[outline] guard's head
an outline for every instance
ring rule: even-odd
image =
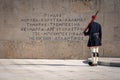
[[[92,19],[96,19],[96,16],[94,15],[93,14]]]

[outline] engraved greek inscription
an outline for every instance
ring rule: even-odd
[[[28,37],[29,40],[67,40],[78,41],[82,39],[82,32],[83,28],[81,26],[80,22],[82,22],[86,21],[86,18],[82,17],[64,17],[64,15],[60,14],[54,14],[44,13],[43,16],[45,17],[31,18],[27,18],[19,20],[25,25],[22,28],[21,26],[21,31],[24,32],[26,32],[26,35],[28,31],[30,33]]]

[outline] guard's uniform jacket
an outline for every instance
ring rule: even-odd
[[[101,42],[102,36],[102,32],[101,25],[100,24],[96,22],[93,22],[89,25],[88,30],[89,31],[85,32],[84,33],[85,36],[89,36],[88,44],[87,45],[88,47],[101,46],[102,45]]]

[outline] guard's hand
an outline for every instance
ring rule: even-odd
[[[83,32],[84,36],[86,36],[86,32],[85,31]]]

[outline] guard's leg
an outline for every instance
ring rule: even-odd
[[[93,52],[93,64],[96,64],[96,60],[95,62],[96,58],[96,54],[97,53]]]
[[[99,54],[99,47],[96,47],[95,50],[95,64],[98,64]]]
[[[87,63],[91,66],[92,66],[95,60],[94,56],[95,58],[95,53],[93,52],[91,52],[91,60]]]
[[[97,65],[98,63],[99,57],[99,53],[97,51],[96,56],[96,60],[95,61]]]
[[[95,48],[94,47],[90,47],[91,53],[91,59],[92,59],[89,63],[89,65],[94,66],[95,62]]]

